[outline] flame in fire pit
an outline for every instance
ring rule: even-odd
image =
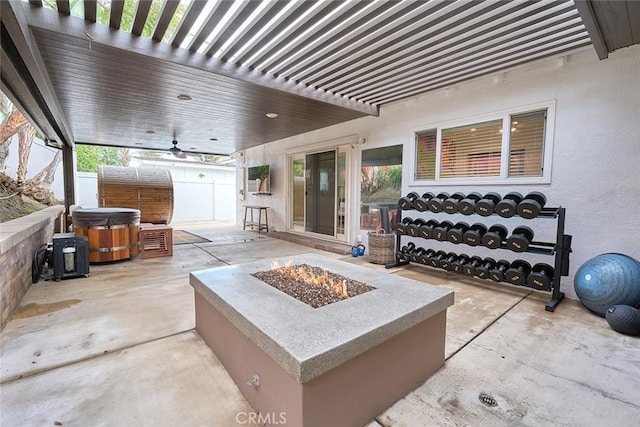
[[[319,273],[317,273],[307,266],[302,265],[298,266],[293,266],[291,261],[288,261],[283,267],[279,266],[278,262],[274,260],[272,263],[272,270],[276,270],[281,274],[294,280],[297,280],[309,285],[323,287],[333,292],[344,299],[348,298],[347,285],[346,280],[336,280],[330,277],[328,270],[323,270]]]
[[[287,262],[283,268],[276,261],[272,261],[272,268],[264,271],[260,271],[250,274],[265,283],[315,308],[357,296],[375,289],[375,287],[366,284],[319,267],[305,264],[292,265],[292,261]]]

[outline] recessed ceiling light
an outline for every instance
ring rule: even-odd
[[[194,147],[190,147],[190,150],[195,150],[198,148]]]
[[[135,145],[143,145],[143,143],[141,142],[135,142]]]
[[[266,117],[270,118],[274,118],[278,117],[278,114],[274,112],[268,112],[270,113],[266,113]]]
[[[181,94],[177,96],[177,99],[184,101],[187,101],[192,100],[192,97],[188,95],[184,94]]]
[[[152,130],[147,130],[146,133],[152,135],[152,134],[156,134],[156,131]]]
[[[210,141],[214,141],[214,142],[219,140],[216,138],[210,138]]]

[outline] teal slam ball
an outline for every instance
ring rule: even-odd
[[[609,308],[618,305],[625,305],[635,307],[640,306],[640,263],[634,259],[626,255],[614,253],[607,253],[595,257],[585,262],[578,270],[574,278],[574,288],[579,299],[588,309],[603,317]]]

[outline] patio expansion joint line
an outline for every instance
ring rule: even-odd
[[[468,341],[454,352],[447,357],[446,356],[446,360],[450,359],[474,341],[503,317],[533,293],[533,291],[531,291],[518,300],[501,314],[483,328],[475,335]]]
[[[191,332],[197,333],[195,327],[163,336],[151,339],[130,345],[108,350],[104,350],[102,353],[90,355],[48,367],[5,379],[5,380],[0,381],[0,385],[11,384],[9,383],[36,376],[61,368],[94,359],[114,354],[123,350],[129,349],[179,335],[184,333]]]
[[[265,242],[274,239],[272,238],[269,239],[265,238],[258,237],[254,239],[243,239],[242,242],[226,243],[219,244],[215,246],[226,246],[239,244],[254,243]],[[234,265],[231,263],[226,261],[207,251],[202,245],[208,244],[213,242],[203,242],[201,243],[193,243],[193,245],[203,251],[208,255],[212,257],[216,260],[226,265]]]
[[[226,265],[231,265],[230,263],[225,261],[218,257],[210,253],[203,248],[204,247],[199,246],[199,244],[194,244],[194,246],[198,248],[204,252],[208,255],[212,257],[216,260]]]

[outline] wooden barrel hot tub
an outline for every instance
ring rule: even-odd
[[[73,218],[74,232],[88,237],[90,263],[108,262],[131,258],[139,253],[139,238],[140,210],[125,208],[81,208],[73,211]]]
[[[98,203],[100,207],[120,207],[140,210],[141,223],[168,224],[172,221],[174,199],[172,178],[169,170],[158,168],[141,168],[99,165],[98,170]]]

